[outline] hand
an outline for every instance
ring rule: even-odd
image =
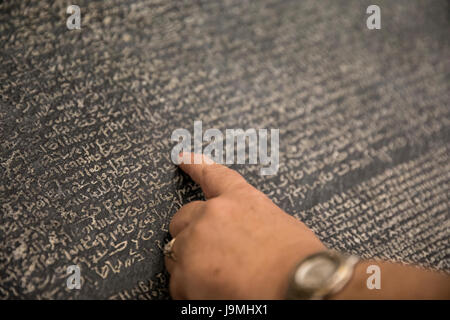
[[[244,178],[235,171],[218,164],[206,164],[206,157],[202,164],[180,164],[180,168],[186,172],[193,180],[201,186],[207,201],[194,201],[182,207],[174,216],[169,227],[170,234],[176,238],[173,248],[176,259],[164,258],[170,275],[170,294],[175,299],[282,299],[286,291],[290,273],[298,262],[308,255],[326,249],[320,240],[301,222],[284,212],[262,193],[246,182]],[[184,154],[183,158],[193,158],[194,154]]]

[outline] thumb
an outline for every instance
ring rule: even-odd
[[[179,167],[193,179],[202,189],[207,199],[219,196],[219,195],[233,191],[238,186],[248,185],[245,179],[237,172],[225,166],[216,163],[209,158],[205,156],[192,153],[185,153],[180,154],[180,162]]]

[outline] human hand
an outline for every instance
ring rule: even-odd
[[[204,158],[203,164],[180,164],[180,168],[201,186],[207,201],[195,201],[185,205],[174,215],[169,227],[169,232],[176,240],[172,248],[177,260],[165,257],[166,266],[170,274],[170,294],[175,299],[283,299],[287,288],[290,272],[302,258],[326,248],[308,227],[276,206],[269,198],[246,182],[244,178],[235,171],[218,164],[206,164]],[[193,161],[194,154],[183,154],[183,160],[190,156]]]

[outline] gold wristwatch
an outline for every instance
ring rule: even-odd
[[[313,254],[302,260],[297,266],[292,274],[287,293],[287,299],[296,300],[312,300],[325,299],[341,290],[349,281],[352,277],[355,266],[358,262],[359,258],[355,256],[342,254],[331,250],[327,250]]]

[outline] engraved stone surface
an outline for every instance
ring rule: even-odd
[[[203,128],[280,128],[280,169],[275,176],[259,176],[259,165],[233,165],[249,182],[267,194],[275,203],[310,226],[329,247],[367,257],[389,259],[450,271],[450,131],[450,22],[448,1],[376,1],[381,9],[381,30],[367,30],[366,23],[368,1],[227,0],[183,1],[76,1],[81,9],[81,30],[67,30],[67,1],[8,1],[0,3],[0,298],[80,299],[87,298],[134,299],[168,299],[168,276],[164,269],[162,254],[170,218],[185,203],[202,197],[201,190],[170,161],[171,134],[177,127],[192,130],[194,120],[203,120]],[[69,290],[66,285],[68,265],[79,265],[81,272],[81,290]]]

